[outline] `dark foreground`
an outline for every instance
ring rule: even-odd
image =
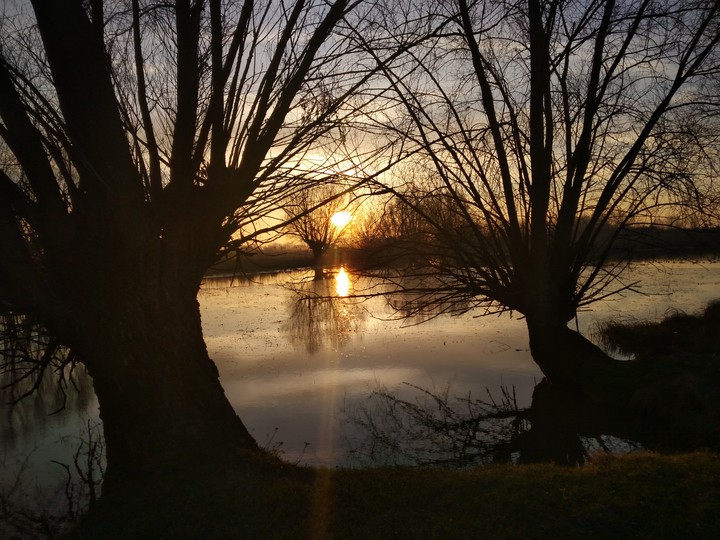
[[[148,483],[130,488],[122,500],[103,501],[70,537],[75,539],[204,538],[280,539],[399,538],[403,539],[524,538],[682,538],[703,539],[720,538],[720,456],[702,453],[670,457],[649,455],[602,458],[580,468],[565,468],[549,465],[497,465],[462,471],[438,469],[320,470],[267,463],[247,465],[230,473],[189,477],[171,482]]]

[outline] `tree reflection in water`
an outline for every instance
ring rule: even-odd
[[[356,300],[349,297],[352,287],[350,274],[342,267],[335,272],[324,274],[324,279],[301,282],[293,287],[295,295],[291,297],[287,311],[289,315],[282,328],[296,345],[303,346],[309,354],[315,354],[324,347],[339,349],[348,343],[354,334],[360,331],[365,315]]]
[[[0,386],[3,392],[3,398],[0,402],[0,437],[3,453],[7,453],[25,437],[42,428],[50,417],[62,411],[76,412],[85,410],[94,396],[91,379],[83,366],[77,363],[73,353],[61,345],[40,326],[29,319],[16,315],[5,315],[0,318]]]
[[[470,394],[463,397],[452,397],[450,385],[438,393],[407,383],[403,383],[416,394],[414,398],[404,399],[397,394],[382,388],[375,390],[365,400],[346,405],[345,414],[362,435],[360,443],[350,453],[352,463],[361,466],[386,465],[414,465],[445,464],[458,466],[496,461],[498,453],[506,453],[500,448],[527,430],[525,415],[526,411],[518,408],[514,393],[503,387],[498,401],[488,392],[488,400],[477,399]]]
[[[626,452],[643,448],[639,443],[614,433],[602,431],[590,420],[592,416],[569,396],[544,382],[535,388],[531,408],[518,408],[514,390],[503,387],[496,394],[486,389],[487,398],[480,399],[472,395],[452,396],[450,385],[438,393],[405,383],[415,393],[414,397],[404,398],[384,388],[377,389],[363,400],[346,405],[345,413],[349,421],[361,435],[359,442],[350,453],[350,461],[357,466],[439,465],[459,467],[498,462],[550,462],[563,465],[581,465],[598,452]]]

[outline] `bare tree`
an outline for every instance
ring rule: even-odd
[[[351,215],[349,208],[348,194],[341,184],[325,184],[295,192],[285,202],[283,208],[288,224],[287,229],[289,233],[303,241],[313,253],[313,266],[316,271],[316,278],[322,277],[320,264],[323,256],[331,247],[335,245],[347,229]]]
[[[588,394],[629,395],[637,385],[636,364],[615,362],[568,325],[579,308],[629,286],[620,279],[625,261],[610,258],[612,245],[626,227],[635,223],[657,222],[676,214],[678,206],[695,211],[712,190],[713,167],[717,164],[717,116],[720,58],[720,10],[716,1],[689,2],[640,0],[621,3],[613,0],[498,2],[460,0],[415,4],[416,18],[388,18],[387,36],[417,32],[432,36],[392,63],[384,63],[385,74],[395,90],[394,113],[385,124],[418,149],[411,171],[398,170],[395,180],[385,183],[430,226],[435,254],[421,268],[404,270],[425,279],[433,303],[467,302],[466,306],[520,312],[527,322],[533,357],[548,378],[555,383],[584,386]],[[444,221],[418,203],[429,197],[451,210],[456,220]]]
[[[437,231],[427,218],[431,216],[433,221],[442,222],[447,229],[453,231],[461,231],[463,223],[452,206],[448,206],[445,201],[430,194],[421,192],[411,194],[406,191],[404,199],[393,196],[374,196],[369,199],[369,203],[358,212],[352,234],[352,245],[359,253],[358,257],[361,268],[372,268],[377,269],[391,267],[425,267],[441,256],[441,248],[436,240]],[[407,277],[407,271],[403,269],[403,274]]]
[[[351,42],[338,29],[361,24],[364,10],[351,23],[344,20],[360,3],[346,0],[281,2],[202,0],[110,2],[73,0],[68,2],[37,2],[4,12],[0,45],[0,155],[0,306],[3,312],[40,322],[53,336],[52,345],[68,346],[89,371],[99,400],[107,447],[106,494],[128,477],[183,467],[226,463],[256,444],[225,397],[203,339],[196,295],[204,272],[224,244],[244,241],[266,227],[258,219],[277,206],[279,197],[357,165],[346,150],[346,131],[358,106],[346,99],[368,79],[370,71],[343,58],[353,54]],[[322,167],[306,157],[324,156]]]

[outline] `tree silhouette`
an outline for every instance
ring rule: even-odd
[[[348,225],[337,226],[332,217],[340,212],[347,211],[348,205],[347,196],[342,186],[338,184],[325,184],[293,193],[285,202],[283,207],[288,223],[287,230],[306,244],[313,254],[313,266],[316,271],[316,277],[322,277],[320,263],[322,257],[341,237]]]
[[[421,216],[432,233],[425,236],[424,265],[403,269],[429,285],[428,304],[454,302],[493,310],[511,310],[523,315],[527,323],[533,357],[550,381],[578,387],[588,395],[614,397],[627,404],[637,387],[639,364],[615,362],[589,341],[567,326],[581,307],[630,286],[620,278],[625,261],[611,257],[613,244],[629,225],[666,220],[680,208],[695,212],[712,190],[713,166],[717,164],[717,122],[720,22],[717,2],[589,1],[480,2],[461,0],[417,4],[412,18],[398,13],[386,18],[388,36],[426,35],[426,39],[393,63],[381,63],[394,91],[395,114],[384,123],[418,151],[417,158],[385,186]],[[432,198],[454,215],[452,219],[439,219],[422,204]],[[367,40],[369,50],[381,48],[371,39]]]
[[[244,450],[258,448],[225,397],[203,339],[196,294],[205,271],[223,245],[242,242],[258,232],[258,218],[277,206],[279,198],[326,178],[328,168],[337,176],[350,159],[338,127],[351,121],[342,105],[349,94],[369,77],[368,72],[340,62],[353,46],[336,31],[356,4],[348,1],[244,2],[201,1],[107,3],[74,1],[32,3],[32,15],[23,7],[5,11],[0,49],[0,155],[0,307],[4,313],[43,325],[53,337],[51,345],[69,347],[90,373],[100,406],[107,446],[106,494],[124,480],[140,475],[227,462]],[[313,167],[302,158],[310,151],[326,156],[326,169]]]

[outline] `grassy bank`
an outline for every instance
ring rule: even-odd
[[[650,358],[654,356],[681,352],[697,355],[709,355],[716,358],[720,351],[720,299],[709,302],[702,312],[695,314],[673,313],[658,321],[619,322],[615,321],[607,323],[600,328],[599,335],[605,346],[612,348],[624,354]]]
[[[398,538],[404,539],[525,538],[720,538],[720,456],[698,453],[664,458],[650,454],[600,459],[580,468],[564,468],[548,465],[488,466],[468,471],[433,469],[352,470],[320,470],[272,464],[259,465],[221,475],[211,475],[137,487],[120,500],[104,501],[71,538],[148,538],[347,539]]]

